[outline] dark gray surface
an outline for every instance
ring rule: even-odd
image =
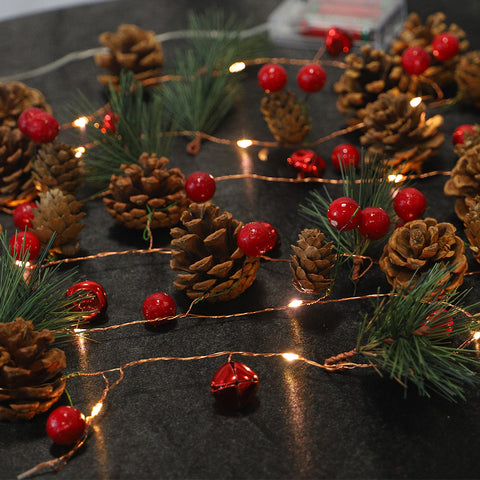
[[[369,371],[332,374],[298,364],[287,364],[280,359],[242,359],[261,376],[257,404],[249,411],[229,416],[217,408],[209,390],[210,380],[223,359],[181,363],[159,363],[127,369],[124,381],[109,395],[104,415],[82,451],[55,478],[145,478],[192,479],[235,478],[269,479],[324,478],[478,478],[480,399],[478,391],[468,391],[468,401],[454,405],[437,398],[422,399],[412,389],[405,400],[400,386]],[[354,347],[358,309],[367,309],[366,303],[308,307],[292,313],[273,313],[223,320],[182,320],[164,332],[151,332],[140,326],[97,335],[83,357],[74,346],[67,348],[68,370],[98,371],[142,358],[161,355],[188,356],[227,350],[262,352],[295,351],[316,361]],[[262,22],[278,2],[251,0],[241,2],[128,0],[43,14],[0,24],[1,76],[37,67],[73,51],[97,47],[97,35],[124,22],[161,32],[185,28],[187,10],[219,5]],[[134,255],[89,261],[79,264],[79,278],[97,281],[107,289],[110,325],[140,319],[143,299],[153,291],[165,291],[173,295],[180,311],[185,311],[189,302],[174,290],[168,255]],[[313,186],[263,182],[255,180],[233,180],[219,183],[214,201],[241,221],[267,220],[278,228],[282,239],[281,256],[285,258],[299,231],[309,224],[297,216],[297,206]],[[179,165],[186,175],[200,168],[218,176],[246,171],[275,176],[295,176],[286,162],[287,151],[273,150],[267,163],[258,160],[255,149],[242,156],[236,150],[206,142],[198,156],[190,157],[184,152],[185,141],[179,140],[171,157],[172,165]],[[63,451],[55,448],[44,432],[46,414],[29,422],[0,425],[0,478],[9,478]],[[102,105],[102,89],[94,77],[99,73],[90,59],[25,82],[42,91],[60,119],[69,120],[65,105],[75,100],[79,88],[95,105]],[[298,294],[291,285],[290,272],[285,264],[263,263],[254,285],[238,299],[226,304],[195,307],[198,313],[223,314],[283,305]],[[146,247],[139,234],[116,226],[99,200],[88,204],[85,230],[81,234],[82,254]],[[262,93],[256,82],[256,68],[251,68],[243,85],[243,94],[236,107],[217,132],[220,137],[237,138],[243,135],[267,140],[271,137],[258,111]],[[467,31],[473,49],[480,48],[478,25],[480,3],[474,0],[459,3],[445,0],[410,2],[410,8],[424,15],[440,10]],[[346,125],[336,108],[331,86],[341,72],[330,68],[327,86],[320,94],[311,97],[314,139]],[[427,163],[426,170],[452,168],[455,159],[449,137],[458,124],[478,122],[478,112],[467,106],[456,106],[444,112],[446,141],[436,157]],[[461,227],[453,212],[453,201],[443,195],[444,176],[416,183],[427,194],[428,214]],[[67,386],[76,406],[87,414],[102,392],[101,379],[70,379]],[[378,287],[388,290],[383,274],[374,267],[359,284],[357,294],[372,293]],[[337,285],[337,296],[352,296],[353,288],[343,273]],[[467,277],[464,287],[473,289],[469,301],[479,300],[477,276]],[[155,246],[168,246],[169,232],[155,233]],[[329,159],[333,141],[316,149],[322,157]],[[1,213],[0,223],[13,232],[11,218]],[[167,69],[175,43],[166,43]],[[293,89],[296,69],[288,68]],[[330,166],[326,176],[336,176]]]

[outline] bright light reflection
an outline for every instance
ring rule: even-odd
[[[296,308],[302,305],[303,303],[303,301],[298,299],[293,299],[288,305],[288,307],[295,308]]]
[[[103,404],[102,402],[98,402],[92,409],[90,417],[92,418],[98,415],[101,410],[103,406]]]
[[[405,180],[406,177],[405,176],[400,174],[396,175],[394,174],[392,174],[388,176],[388,181],[391,182],[398,183],[404,180]]]
[[[410,103],[411,107],[417,107],[422,102],[422,98],[420,97],[415,97],[411,99]]]
[[[250,147],[253,143],[253,141],[249,139],[242,139],[237,141],[237,145],[241,148],[246,148]]]
[[[298,355],[294,353],[286,353],[282,354],[282,357],[289,361],[299,360],[298,359],[300,358],[299,355]]]
[[[83,336],[86,331],[86,329],[79,328],[75,328],[74,331],[74,333],[80,336]]]
[[[229,71],[231,73],[237,73],[245,69],[246,68],[246,64],[243,62],[236,62],[231,65],[230,64]]]
[[[73,121],[73,126],[80,128],[84,128],[87,124],[89,121],[87,117],[80,117]]]
[[[480,331],[478,331],[474,333],[473,338],[475,340],[476,340],[480,339]]]
[[[75,152],[75,157],[80,159],[85,152],[85,147],[81,146],[74,149],[76,153]]]

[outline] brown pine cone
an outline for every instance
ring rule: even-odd
[[[276,141],[284,145],[295,145],[301,143],[310,131],[310,119],[305,104],[302,102],[291,92],[280,91],[272,94],[267,94],[262,98],[261,105],[261,111],[268,126]]]
[[[82,161],[75,156],[76,152],[73,146],[62,143],[49,143],[41,146],[38,151],[32,162],[33,172],[33,180],[38,191],[46,191],[57,187],[65,193],[76,194],[82,183],[83,179],[83,174]]]
[[[111,50],[107,53],[100,53],[95,55],[94,59],[97,66],[108,70],[111,74],[98,76],[99,82],[107,86],[111,83],[117,89],[119,85],[119,76],[122,70],[132,71],[136,80],[140,83],[148,79],[156,77],[160,75],[162,68],[164,59],[161,45],[156,41],[154,31],[144,31],[136,25],[122,24],[118,28],[116,33],[106,32],[102,33],[99,38],[100,43]]]
[[[455,206],[455,212],[460,219],[464,221],[467,209],[465,202],[465,197],[473,197],[480,194],[480,145],[476,145],[468,149],[463,156],[458,159],[450,175],[450,179],[444,184],[444,191],[445,195],[458,197]]]
[[[465,203],[468,210],[464,219],[465,233],[470,244],[470,248],[477,262],[480,263],[480,195],[478,195],[473,198],[466,197]]]
[[[334,279],[330,277],[336,262],[336,255],[334,252],[333,242],[325,242],[324,234],[317,229],[304,229],[299,235],[296,245],[290,245],[295,254],[291,256],[292,263],[290,264],[293,275],[293,285],[300,291],[304,293],[317,294],[326,289],[332,284]]]
[[[0,83],[0,125],[7,125],[13,127],[17,127],[17,120],[23,110],[33,107],[40,108],[51,113],[51,108],[46,102],[45,98],[39,90],[29,87],[21,82]]]
[[[54,340],[52,333],[48,330],[35,331],[31,322],[18,318],[14,321],[0,324],[0,420],[28,420],[37,414],[47,411],[62,395],[66,382],[62,375],[62,371],[66,366],[66,360],[64,352],[57,348],[47,348]]]
[[[56,236],[52,246],[52,250],[66,256],[73,256],[78,253],[79,247],[79,234],[85,225],[80,223],[81,218],[86,214],[81,211],[82,203],[77,201],[73,195],[67,194],[56,188],[41,193],[37,204],[37,208],[33,209],[32,230],[34,234],[38,237],[42,245],[45,246],[55,232]]]
[[[33,154],[35,146],[33,142],[23,135],[19,129],[5,125],[0,126],[0,205],[15,206],[21,203],[28,201],[36,195],[31,173],[31,164],[30,159]]]
[[[412,97],[407,94],[396,94],[390,92],[381,94],[377,100],[366,106],[364,120],[366,131],[360,139],[362,145],[367,146],[369,155],[382,155],[389,166],[399,173],[406,173],[410,171],[421,172],[422,163],[435,154],[444,141],[444,135],[439,131],[443,124],[443,116],[437,115],[425,120],[425,106],[423,102],[414,107],[410,104]]]
[[[178,289],[184,291],[190,299],[195,299],[206,295],[206,301],[211,302],[226,301],[236,298],[252,284],[255,278],[260,262],[259,258],[246,256],[237,246],[237,235],[243,225],[240,221],[235,220],[229,212],[221,212],[219,207],[212,204],[200,204],[192,203],[188,210],[184,211],[181,218],[183,226],[174,228],[170,231],[172,238],[172,258],[170,265],[172,269],[180,271],[174,284]]]
[[[109,190],[109,195],[103,198],[104,203],[110,215],[119,223],[129,228],[136,229],[146,229],[150,216],[150,229],[171,227],[178,223],[182,213],[187,207],[189,202],[184,190],[184,176],[178,168],[169,169],[165,168],[169,160],[165,157],[158,157],[154,154],[150,155],[144,153],[139,157],[138,164],[120,166],[123,172],[122,176],[112,175]]]
[[[384,248],[383,253],[379,261],[380,268],[386,275],[388,281],[392,286],[406,288],[410,282],[414,283],[421,274],[429,270],[437,263],[455,268],[445,280],[442,286],[442,291],[448,291],[454,289],[463,283],[463,278],[468,268],[465,252],[464,242],[455,233],[456,229],[452,224],[444,222],[438,223],[433,217],[407,222],[404,226],[396,228]]]
[[[455,80],[457,83],[460,97],[464,100],[473,104],[475,107],[480,108],[480,50],[476,50],[467,53],[460,58],[455,70]]]
[[[401,65],[401,58],[389,55],[382,50],[374,49],[369,45],[363,45],[360,54],[351,53],[344,58],[348,66],[338,81],[334,85],[334,90],[338,94],[337,107],[341,114],[349,115],[348,123],[355,124],[362,121],[365,114],[365,107],[376,100],[381,93],[394,89],[400,92],[416,93],[417,83],[403,69]]]
[[[473,133],[467,130],[465,132],[464,139],[462,143],[458,143],[454,146],[454,150],[456,154],[460,157],[464,155],[471,148],[480,145],[480,125],[475,124],[472,125]]]

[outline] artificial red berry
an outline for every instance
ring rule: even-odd
[[[338,170],[345,169],[351,166],[358,167],[360,163],[360,154],[357,148],[351,144],[343,143],[334,148],[332,152],[331,159],[333,166]]]
[[[275,64],[266,64],[261,67],[258,73],[258,82],[262,89],[270,93],[277,92],[283,89],[287,82],[287,74],[285,70],[281,65]]]
[[[71,445],[77,442],[82,436],[86,427],[86,423],[84,415],[76,408],[69,406],[61,406],[52,411],[47,420],[46,427],[46,433],[54,442],[60,445]]]
[[[400,190],[394,198],[393,204],[395,211],[400,218],[405,221],[411,221],[420,218],[426,210],[426,199],[422,192],[421,192],[415,188],[410,187]]]
[[[208,201],[212,198],[216,190],[216,183],[213,176],[205,172],[198,171],[189,175],[185,183],[185,190],[188,197],[194,202],[201,203]]]
[[[473,135],[476,133],[475,132],[472,125],[468,124],[463,124],[456,128],[453,133],[452,137],[452,141],[454,145],[460,144],[464,143],[466,131]]]
[[[271,238],[271,242],[272,246],[271,249],[275,248],[277,245],[281,244],[281,241],[279,233],[276,228],[271,225],[270,223],[266,222],[260,222],[269,232]]]
[[[265,222],[250,222],[242,227],[237,236],[237,246],[248,256],[254,257],[263,255],[264,254],[275,246],[276,238],[272,233],[270,228],[266,227]]]
[[[422,326],[427,325],[431,328],[428,334],[434,334],[443,330],[448,336],[453,330],[454,321],[452,317],[444,320],[439,320],[441,319],[437,317],[443,317],[449,312],[445,309],[441,309],[434,312],[427,317],[426,322],[423,323]],[[438,322],[432,325],[433,322]],[[436,331],[433,329],[437,329]]]
[[[119,121],[119,116],[112,112],[109,112],[104,115],[102,129],[102,133],[111,132],[109,133],[115,134],[117,129],[116,126]]]
[[[37,205],[33,202],[26,202],[19,205],[14,209],[13,214],[13,219],[15,226],[23,231],[26,227],[28,228],[32,227],[32,221],[31,221],[34,217],[33,208],[37,208]]]
[[[326,48],[330,55],[330,56],[335,57],[343,53],[345,54],[349,52],[352,45],[352,41],[350,36],[339,28],[333,27],[328,30],[327,35],[325,39],[325,44]]]
[[[25,231],[16,233],[9,241],[10,252],[15,259],[19,260],[24,256],[26,260],[31,261],[35,260],[38,256],[41,250],[41,245],[39,240],[36,235],[29,231]],[[22,251],[26,253],[22,256]]]
[[[57,137],[59,130],[59,124],[55,117],[44,110],[33,107],[23,111],[18,119],[18,126],[22,133],[30,138],[37,143],[50,143]]]
[[[383,238],[388,233],[390,226],[390,219],[385,210],[379,207],[366,207],[361,212],[361,220],[358,228],[361,235],[370,240],[377,240]]]
[[[142,311],[146,320],[150,320],[159,319],[148,323],[150,324],[148,325],[157,326],[167,323],[172,319],[167,318],[176,315],[176,304],[172,297],[165,293],[161,292],[156,292],[147,297],[143,302]]]
[[[458,54],[459,48],[459,42],[456,36],[452,34],[447,32],[448,33],[441,33],[435,37],[432,43],[432,53],[435,58],[440,61],[444,61],[449,59],[453,57]]]
[[[324,69],[320,65],[316,64],[307,64],[300,69],[297,75],[297,82],[300,88],[304,91],[308,93],[314,93],[320,91],[324,86],[326,82],[327,77]]]
[[[340,231],[348,231],[358,227],[361,220],[361,210],[357,202],[351,198],[347,197],[341,197],[333,201],[332,201],[328,209],[327,216],[330,224],[336,229]]]
[[[412,46],[407,48],[402,55],[402,64],[403,68],[408,74],[413,75],[418,75],[423,73],[430,65],[430,58],[428,53],[425,49],[416,46]]]

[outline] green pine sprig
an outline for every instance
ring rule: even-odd
[[[433,392],[452,401],[465,398],[464,391],[465,386],[477,384],[479,379],[476,370],[480,364],[475,351],[454,347],[453,343],[471,335],[472,328],[478,325],[478,318],[465,314],[479,305],[471,305],[465,308],[461,305],[466,293],[448,292],[440,299],[438,294],[449,269],[438,264],[421,276],[415,284],[408,285],[405,289],[393,291],[387,299],[378,299],[373,315],[369,316],[365,315],[359,329],[356,352],[362,355],[381,372],[385,372],[403,386],[406,392],[410,384],[415,385],[420,395],[430,397]],[[452,319],[454,329],[450,331]]]

